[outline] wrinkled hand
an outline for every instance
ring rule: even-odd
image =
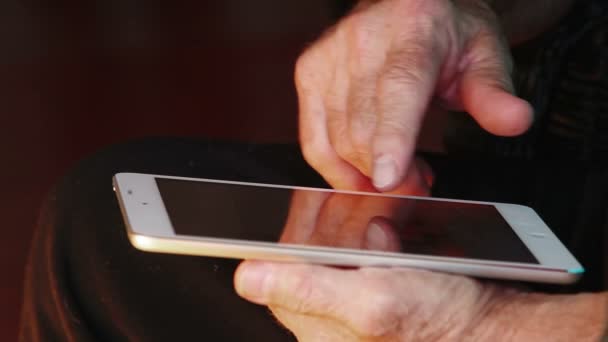
[[[281,323],[301,341],[599,341],[607,330],[608,312],[608,292],[571,295],[551,295],[523,292],[466,277],[402,268],[365,268],[346,270],[314,265],[246,261],[239,266],[235,275],[235,287],[239,295],[252,302],[268,306]]]
[[[523,292],[466,277],[404,268],[377,268],[339,269],[316,265],[244,261],[235,273],[235,287],[239,295],[252,302],[268,306],[279,321],[302,341],[342,341],[440,340],[495,341],[520,340],[593,341],[598,339],[606,321],[606,295],[553,296]],[[411,203],[406,200],[381,196],[361,196],[357,194],[295,190],[285,228],[280,239],[282,243],[371,249],[391,252],[400,250],[403,242],[399,228],[412,219]]]
[[[566,296],[553,296],[523,292],[466,277],[404,268],[376,268],[340,269],[315,265],[245,261],[239,267],[235,275],[235,287],[239,295],[252,302],[268,306],[279,321],[302,341],[371,341],[375,340],[432,341],[440,340],[453,341],[529,341],[544,340],[567,341],[596,341],[602,332],[606,320],[606,294]],[[285,229],[280,240],[284,243],[371,249],[391,252],[400,250],[402,242],[398,228],[415,216],[406,200],[381,196],[361,196],[352,194],[295,190]]]
[[[256,303],[268,305],[276,317],[301,340],[325,340],[330,341],[349,340],[399,340],[410,337],[435,339],[449,337],[463,337],[477,322],[495,293],[473,279],[414,270],[383,268],[363,268],[356,270],[343,270],[321,266],[245,261],[235,275],[235,285],[240,295]],[[400,240],[395,227],[408,220],[410,213],[408,202],[401,199],[381,196],[367,196],[339,193],[296,190],[292,197],[289,215],[280,242],[285,243],[389,251],[400,251]],[[431,322],[440,322],[438,327]]]
[[[445,108],[466,110],[490,133],[507,136],[523,133],[532,121],[532,110],[528,103],[514,96],[510,74],[512,67],[508,48],[500,31],[496,17],[484,0],[383,0],[360,2],[357,8],[304,52],[297,62],[295,77],[300,109],[300,141],[305,158],[334,188],[361,190],[400,191],[399,186],[405,182],[423,184],[428,171],[421,170],[412,162],[417,138],[423,117],[431,104],[439,103]]]
[[[526,102],[512,95],[511,60],[494,15],[481,0],[383,0],[361,2],[358,8],[304,53],[296,65],[296,83],[300,104],[300,128],[302,149],[307,161],[335,188],[361,190],[400,191],[403,183],[407,193],[415,183],[424,189],[429,171],[421,170],[413,159],[415,143],[422,119],[431,103],[468,111],[483,128],[496,135],[516,135],[526,130],[531,123],[532,111]],[[255,303],[269,306],[278,319],[302,341],[480,340],[597,340],[607,316],[605,312],[606,294],[555,296],[520,292],[466,277],[404,268],[377,268],[339,269],[316,265],[244,261],[235,273],[235,287],[239,295]],[[309,231],[295,229],[286,239],[307,239]],[[365,229],[361,229],[354,241],[364,241]]]
[[[438,340],[457,341],[485,335],[487,314],[512,294],[508,292],[497,291],[495,287],[483,284],[470,278],[418,270],[390,268],[362,268],[354,270],[346,270],[314,265],[270,263],[258,261],[246,261],[238,268],[235,278],[237,292],[246,299],[258,304],[268,305],[279,321],[301,341],[434,341]]]

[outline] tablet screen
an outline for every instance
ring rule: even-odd
[[[247,185],[155,178],[174,230],[177,235],[325,246],[330,246],[354,249],[376,249],[369,246],[385,246],[390,252],[491,260],[508,262],[539,263],[493,205],[392,197],[375,195],[339,193],[315,190],[293,189]]]

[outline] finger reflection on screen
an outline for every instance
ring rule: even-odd
[[[401,248],[396,225],[407,221],[409,201],[396,198],[339,193],[322,193],[305,190],[295,190],[293,194],[285,228],[279,242],[322,246],[361,249],[368,249],[398,252]]]
[[[373,250],[378,251],[398,251],[410,254],[459,257],[514,262],[538,262],[494,205],[467,202],[391,197],[315,190],[293,189],[207,182],[198,182],[158,178],[156,181],[175,233],[180,236],[242,240],[274,243],[278,241],[285,243]],[[379,227],[372,228],[379,221]]]

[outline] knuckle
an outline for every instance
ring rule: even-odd
[[[363,282],[362,286],[365,290],[364,296],[367,298],[366,302],[369,303],[356,317],[360,320],[353,323],[359,327],[361,335],[372,338],[376,338],[396,332],[400,329],[403,313],[402,302],[395,291],[393,282],[394,276],[390,270],[371,268],[362,269]]]
[[[324,161],[322,149],[317,142],[317,139],[311,138],[313,139],[301,139],[300,143],[301,147],[302,155],[308,164],[316,170],[320,172],[321,168],[324,164],[323,159]]]
[[[327,163],[328,155],[328,148],[326,140],[321,135],[326,134],[326,132],[320,132],[317,130],[308,128],[307,130],[301,130],[299,139],[301,152],[303,157],[309,165],[322,174],[322,169]]]
[[[296,60],[294,68],[294,78],[297,87],[304,86],[309,86],[315,84],[326,82],[327,64],[328,59],[326,50],[322,45],[323,42],[316,42],[315,44],[307,48]]]
[[[505,90],[506,91],[513,92],[513,85],[510,74],[505,68],[509,68],[496,59],[492,58],[493,59],[487,59],[484,61],[480,61],[478,66],[476,67],[474,71],[477,77],[484,79],[487,85]]]
[[[419,37],[424,37],[429,38],[433,37],[438,30],[444,28],[446,23],[454,16],[454,7],[451,1],[445,0],[411,0],[402,2],[397,6],[396,11],[403,18],[408,18],[408,28],[415,31]]]
[[[311,79],[311,75],[314,71],[314,61],[309,48],[296,60],[294,71],[294,78],[296,82],[296,85],[302,85],[306,83]]]
[[[410,53],[408,52],[416,49],[409,46],[407,49],[402,49],[401,51],[392,53],[386,64],[378,86],[381,93],[393,93],[400,90],[402,88],[400,87],[396,89],[395,85],[411,85],[413,86],[422,83],[425,79],[424,75],[429,69],[429,60],[415,55],[424,53],[420,51]]]
[[[356,323],[360,330],[359,333],[364,336],[375,338],[383,336],[394,332],[399,327],[400,319],[398,312],[399,307],[397,298],[390,294],[379,291],[375,291],[369,298],[370,305],[363,309],[363,311],[360,315],[360,321]]]
[[[477,33],[475,39],[478,42],[471,52],[472,58],[472,62],[476,64],[491,67],[492,69],[508,75],[512,73],[514,69],[514,63],[505,38],[495,30],[491,28],[482,28]]]
[[[313,295],[313,285],[312,280],[308,272],[297,272],[289,275],[289,283],[288,287],[293,290],[294,295],[291,303],[288,303],[288,307],[292,310],[299,313],[307,313],[311,311],[310,305],[315,299]]]
[[[318,283],[314,282],[314,271],[313,266],[307,265],[300,265],[295,269],[290,271],[285,274],[281,275],[286,280],[286,296],[281,305],[292,312],[303,314],[329,314],[333,312],[334,303],[332,301],[333,297],[325,295],[325,292],[317,288]]]
[[[386,141],[394,141],[395,144],[401,144],[406,138],[418,135],[417,134],[417,128],[410,123],[406,122],[406,120],[401,120],[401,117],[396,117],[388,116],[383,118],[381,122],[375,132],[375,139],[382,139]],[[398,108],[385,108],[384,110],[387,112],[395,112]]]
[[[354,150],[352,146],[349,142],[344,139],[337,139],[333,144],[335,150],[338,155],[343,159],[347,161],[351,162],[352,160],[355,155]]]
[[[339,131],[334,131],[331,135],[331,143],[335,152],[339,157],[364,174],[369,174],[369,164],[371,164],[371,157],[369,157],[369,143],[365,145],[362,144],[355,148],[351,135],[346,126],[341,126]]]
[[[347,38],[349,47],[352,51],[349,58],[352,58],[355,65],[360,68],[366,68],[372,61],[371,57],[374,52],[370,49],[376,45],[374,41],[379,39],[378,35],[379,33],[377,28],[365,22],[362,14],[355,14],[348,18],[349,21]]]
[[[332,145],[335,151],[339,157],[348,162],[352,164],[355,160],[356,154],[351,141],[342,135],[341,137],[336,136],[332,140]]]

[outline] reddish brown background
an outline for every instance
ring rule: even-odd
[[[23,268],[39,205],[51,185],[77,160],[108,144],[151,135],[215,136],[256,141],[296,141],[296,101],[291,79],[293,62],[305,43],[318,34],[329,21],[329,8],[324,1],[304,1],[287,5],[280,1],[225,1],[212,4],[202,1],[181,4],[127,1],[55,1],[50,4],[38,1],[8,1],[0,3],[0,149],[2,193],[1,211],[0,340],[15,341],[22,290]]]
[[[70,1],[65,0],[52,2],[7,0],[0,3],[0,177],[2,183],[0,239],[0,341],[10,341],[16,338],[22,291],[23,269],[39,206],[47,191],[72,164],[106,145],[145,136],[172,135],[216,137],[261,142],[294,142],[297,138],[295,92],[292,83],[293,65],[300,51],[331,23],[335,12],[325,0],[285,2],[276,0],[165,3],[128,0]]]

